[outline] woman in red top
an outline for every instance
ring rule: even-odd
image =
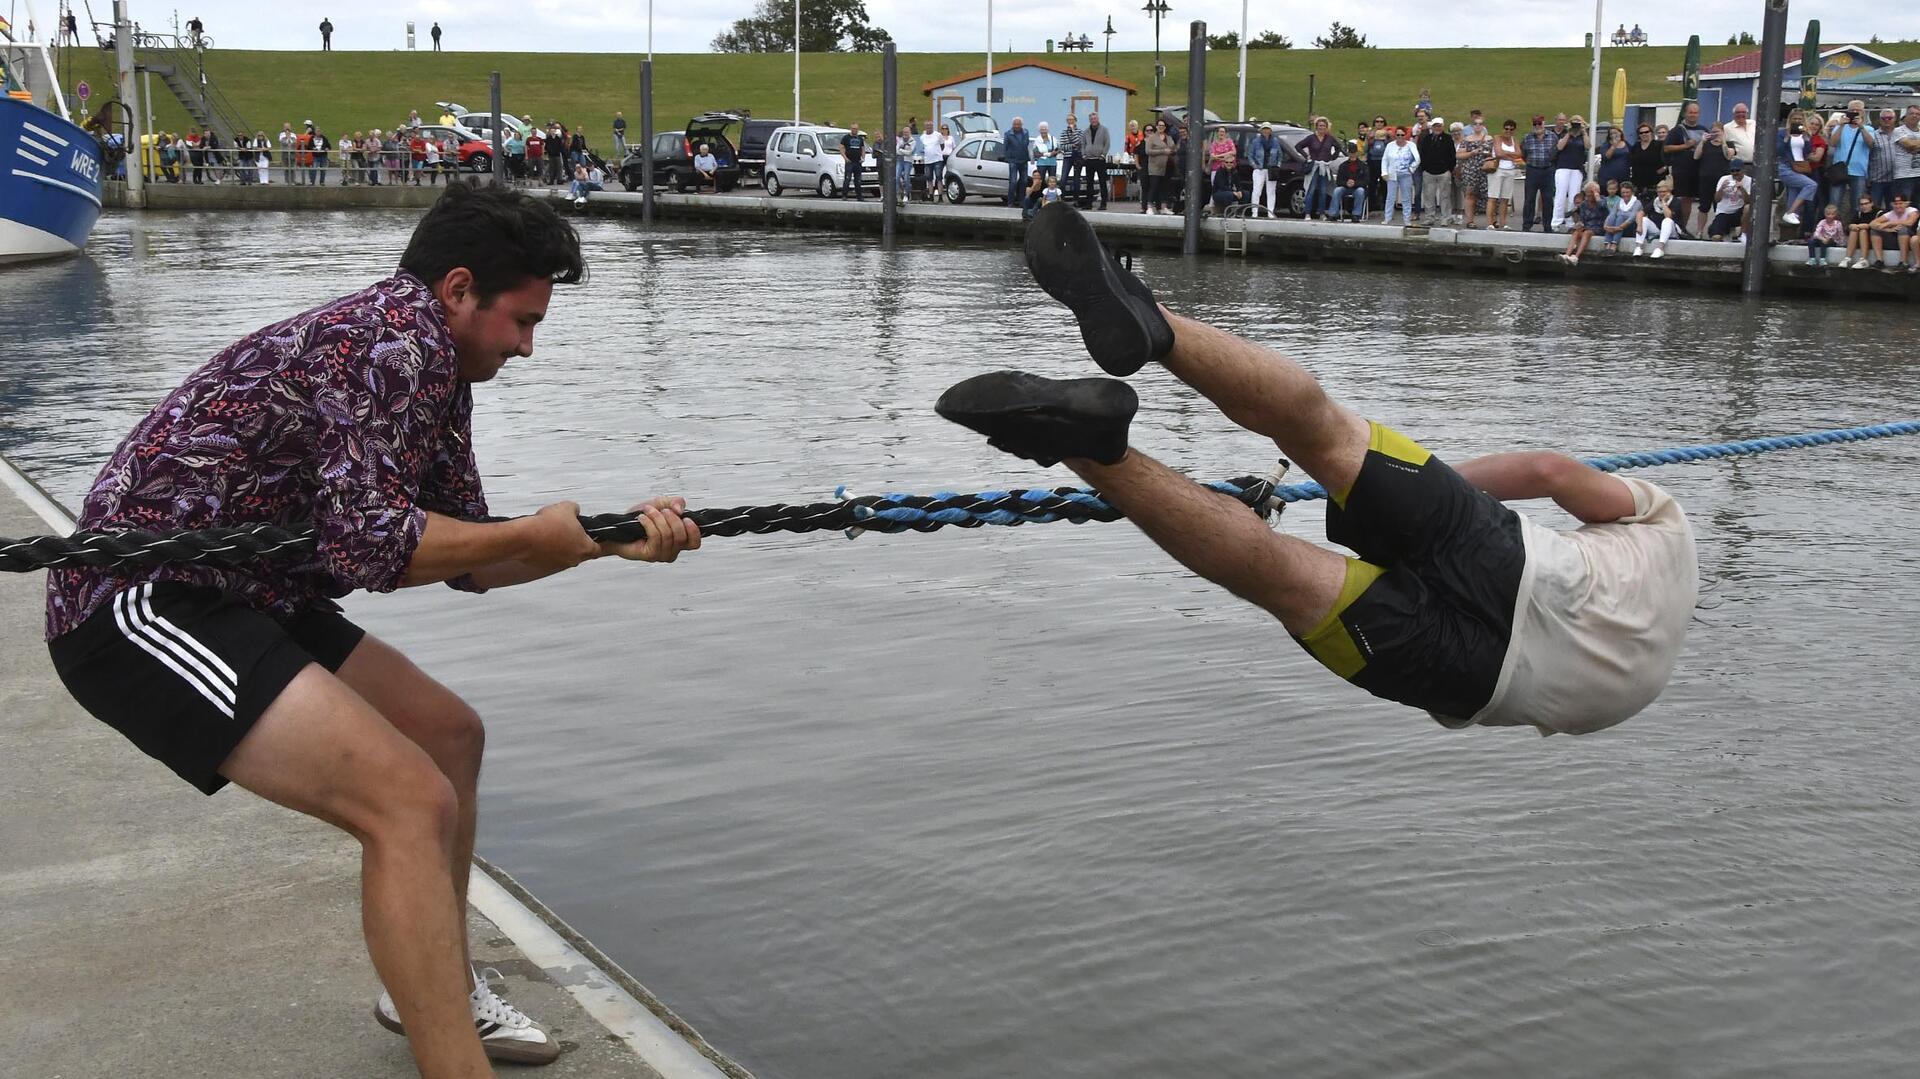
[[[426,166],[426,141],[417,128],[411,131],[408,140],[408,146],[410,162],[412,173],[412,186],[420,186],[420,177]]]

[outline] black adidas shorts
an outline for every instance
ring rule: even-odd
[[[310,662],[336,672],[366,634],[336,610],[311,610],[283,624],[219,589],[169,582],[136,585],[121,592],[79,626],[48,643],[57,672],[75,699],[91,714],[111,726],[204,793],[212,795],[229,781],[218,770],[265,710]]]
[[[1354,486],[1328,507],[1326,537],[1361,556],[1348,561],[1346,582],[1331,614],[1298,641],[1328,669],[1379,697],[1426,710],[1447,726],[1463,726],[1492,699],[1511,639],[1515,607],[1526,558],[1519,516],[1404,435],[1373,423],[1367,455]]]

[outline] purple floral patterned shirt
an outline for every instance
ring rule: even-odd
[[[132,431],[97,478],[78,516],[80,529],[189,529],[257,522],[317,525],[317,551],[300,559],[267,561],[247,569],[172,564],[127,572],[82,568],[49,571],[46,633],[50,640],[76,627],[121,589],[146,581],[175,581],[220,588],[273,617],[285,619],[358,589],[389,591],[398,588],[424,529],[427,510],[465,519],[485,517],[487,509],[470,444],[471,391],[458,377],[456,353],[441,304],[418,278],[402,272],[374,286],[257,331],[224,350],[183,382]],[[470,579],[449,583],[473,591]]]

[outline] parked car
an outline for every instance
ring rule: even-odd
[[[797,125],[790,119],[747,119],[740,120],[740,132],[738,141],[739,157],[743,179],[750,180],[760,179],[763,175],[770,141],[774,133],[784,127],[793,126],[819,126],[804,122]]]
[[[1281,143],[1285,153],[1281,164],[1280,195],[1279,204],[1295,217],[1306,217],[1305,180],[1312,167],[1295,148],[1298,142],[1312,134],[1308,129],[1283,121],[1223,121],[1209,110],[1204,111],[1203,153],[1205,143],[1211,141],[1213,130],[1224,127],[1230,132],[1237,148],[1237,162],[1234,179],[1236,190],[1249,194],[1252,186],[1252,172],[1246,149],[1263,124],[1271,123],[1277,140]],[[1151,108],[1157,119],[1165,119],[1171,128],[1185,128],[1188,111],[1183,104]],[[1174,179],[1177,204],[1184,206],[1184,173]]]
[[[1000,129],[992,116],[984,112],[976,111],[958,111],[945,114],[942,119],[949,129],[949,133],[957,140],[974,133],[984,134],[997,133]]]
[[[439,101],[434,103],[443,115],[453,115],[456,125],[471,131],[482,141],[491,141],[492,116],[490,110],[473,111],[456,102]],[[516,132],[524,138],[530,130],[527,124],[517,116],[503,110],[501,115],[502,125],[505,130]]]
[[[840,141],[848,133],[847,129],[810,125],[798,126],[788,125],[776,129],[769,140],[762,182],[769,195],[778,196],[789,190],[812,190],[822,198],[835,197],[844,190],[846,182],[844,159]],[[881,180],[869,135],[868,151],[863,160],[862,189],[879,191]]]
[[[997,132],[976,133],[960,138],[954,153],[946,162],[945,194],[949,202],[959,204],[971,195],[1004,200],[1007,194],[1010,178],[1002,136]]]
[[[655,184],[683,192],[690,191],[695,185],[693,159],[699,145],[706,144],[717,161],[716,188],[723,193],[737,187],[741,174],[738,150],[726,134],[726,126],[739,120],[730,114],[703,114],[690,121],[684,132],[661,132],[654,136],[650,154],[637,142],[629,144],[629,152],[617,171],[620,181],[627,191],[639,190],[645,158],[652,157]]]
[[[463,127],[434,124],[423,124],[417,129],[421,137],[438,142],[450,137],[457,140],[459,167],[478,173],[489,173],[492,168],[492,146],[490,140],[480,138],[477,133]]]

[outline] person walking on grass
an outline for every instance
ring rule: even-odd
[[[567,501],[512,520],[491,520],[471,442],[472,385],[493,379],[511,359],[530,355],[555,287],[584,277],[578,236],[548,205],[509,190],[456,186],[419,221],[394,274],[366,288],[247,335],[188,376],[121,443],[84,498],[78,525],[86,530],[201,529],[260,524],[314,527],[318,541],[311,555],[229,569],[214,565],[55,569],[47,575],[46,639],[55,670],[78,704],[207,796],[230,784],[346,831],[362,847],[361,914],[367,950],[385,991],[374,1006],[380,1024],[407,1037],[419,1073],[430,1078],[492,1076],[488,1058],[540,1065],[560,1056],[559,1042],[475,974],[465,925],[485,729],[475,710],[397,651],[347,620],[335,598],[443,583],[468,594],[529,583],[604,556],[668,563],[700,543],[677,498],[641,502],[648,538],[631,544],[596,544]]]
[[[986,437],[994,448],[1047,466],[1063,462],[1187,569],[1272,614],[1296,642],[1331,673],[1380,698],[1424,711],[1445,727],[1521,726],[1547,734],[1589,734],[1616,725],[1651,705],[1668,683],[1694,613],[1698,587],[1696,544],[1684,511],[1666,491],[1645,480],[1613,476],[1555,452],[1499,453],[1451,467],[1409,436],[1339,405],[1300,362],[1160,306],[1146,284],[1124,269],[1072,207],[1049,206],[1025,233],[1027,263],[1040,288],[1071,309],[1092,360],[1108,375],[1126,377],[1152,361],[1213,403],[1234,423],[1273,442],[1329,492],[1326,538],[1355,552],[1349,557],[1275,530],[1243,504],[1184,478],[1131,445],[1129,427],[1139,402],[1134,388],[1116,378],[1050,379],[1011,370],[976,376],[947,389],[934,408],[942,416]],[[1502,503],[1547,498],[1584,524],[1571,532],[1542,527]]]

